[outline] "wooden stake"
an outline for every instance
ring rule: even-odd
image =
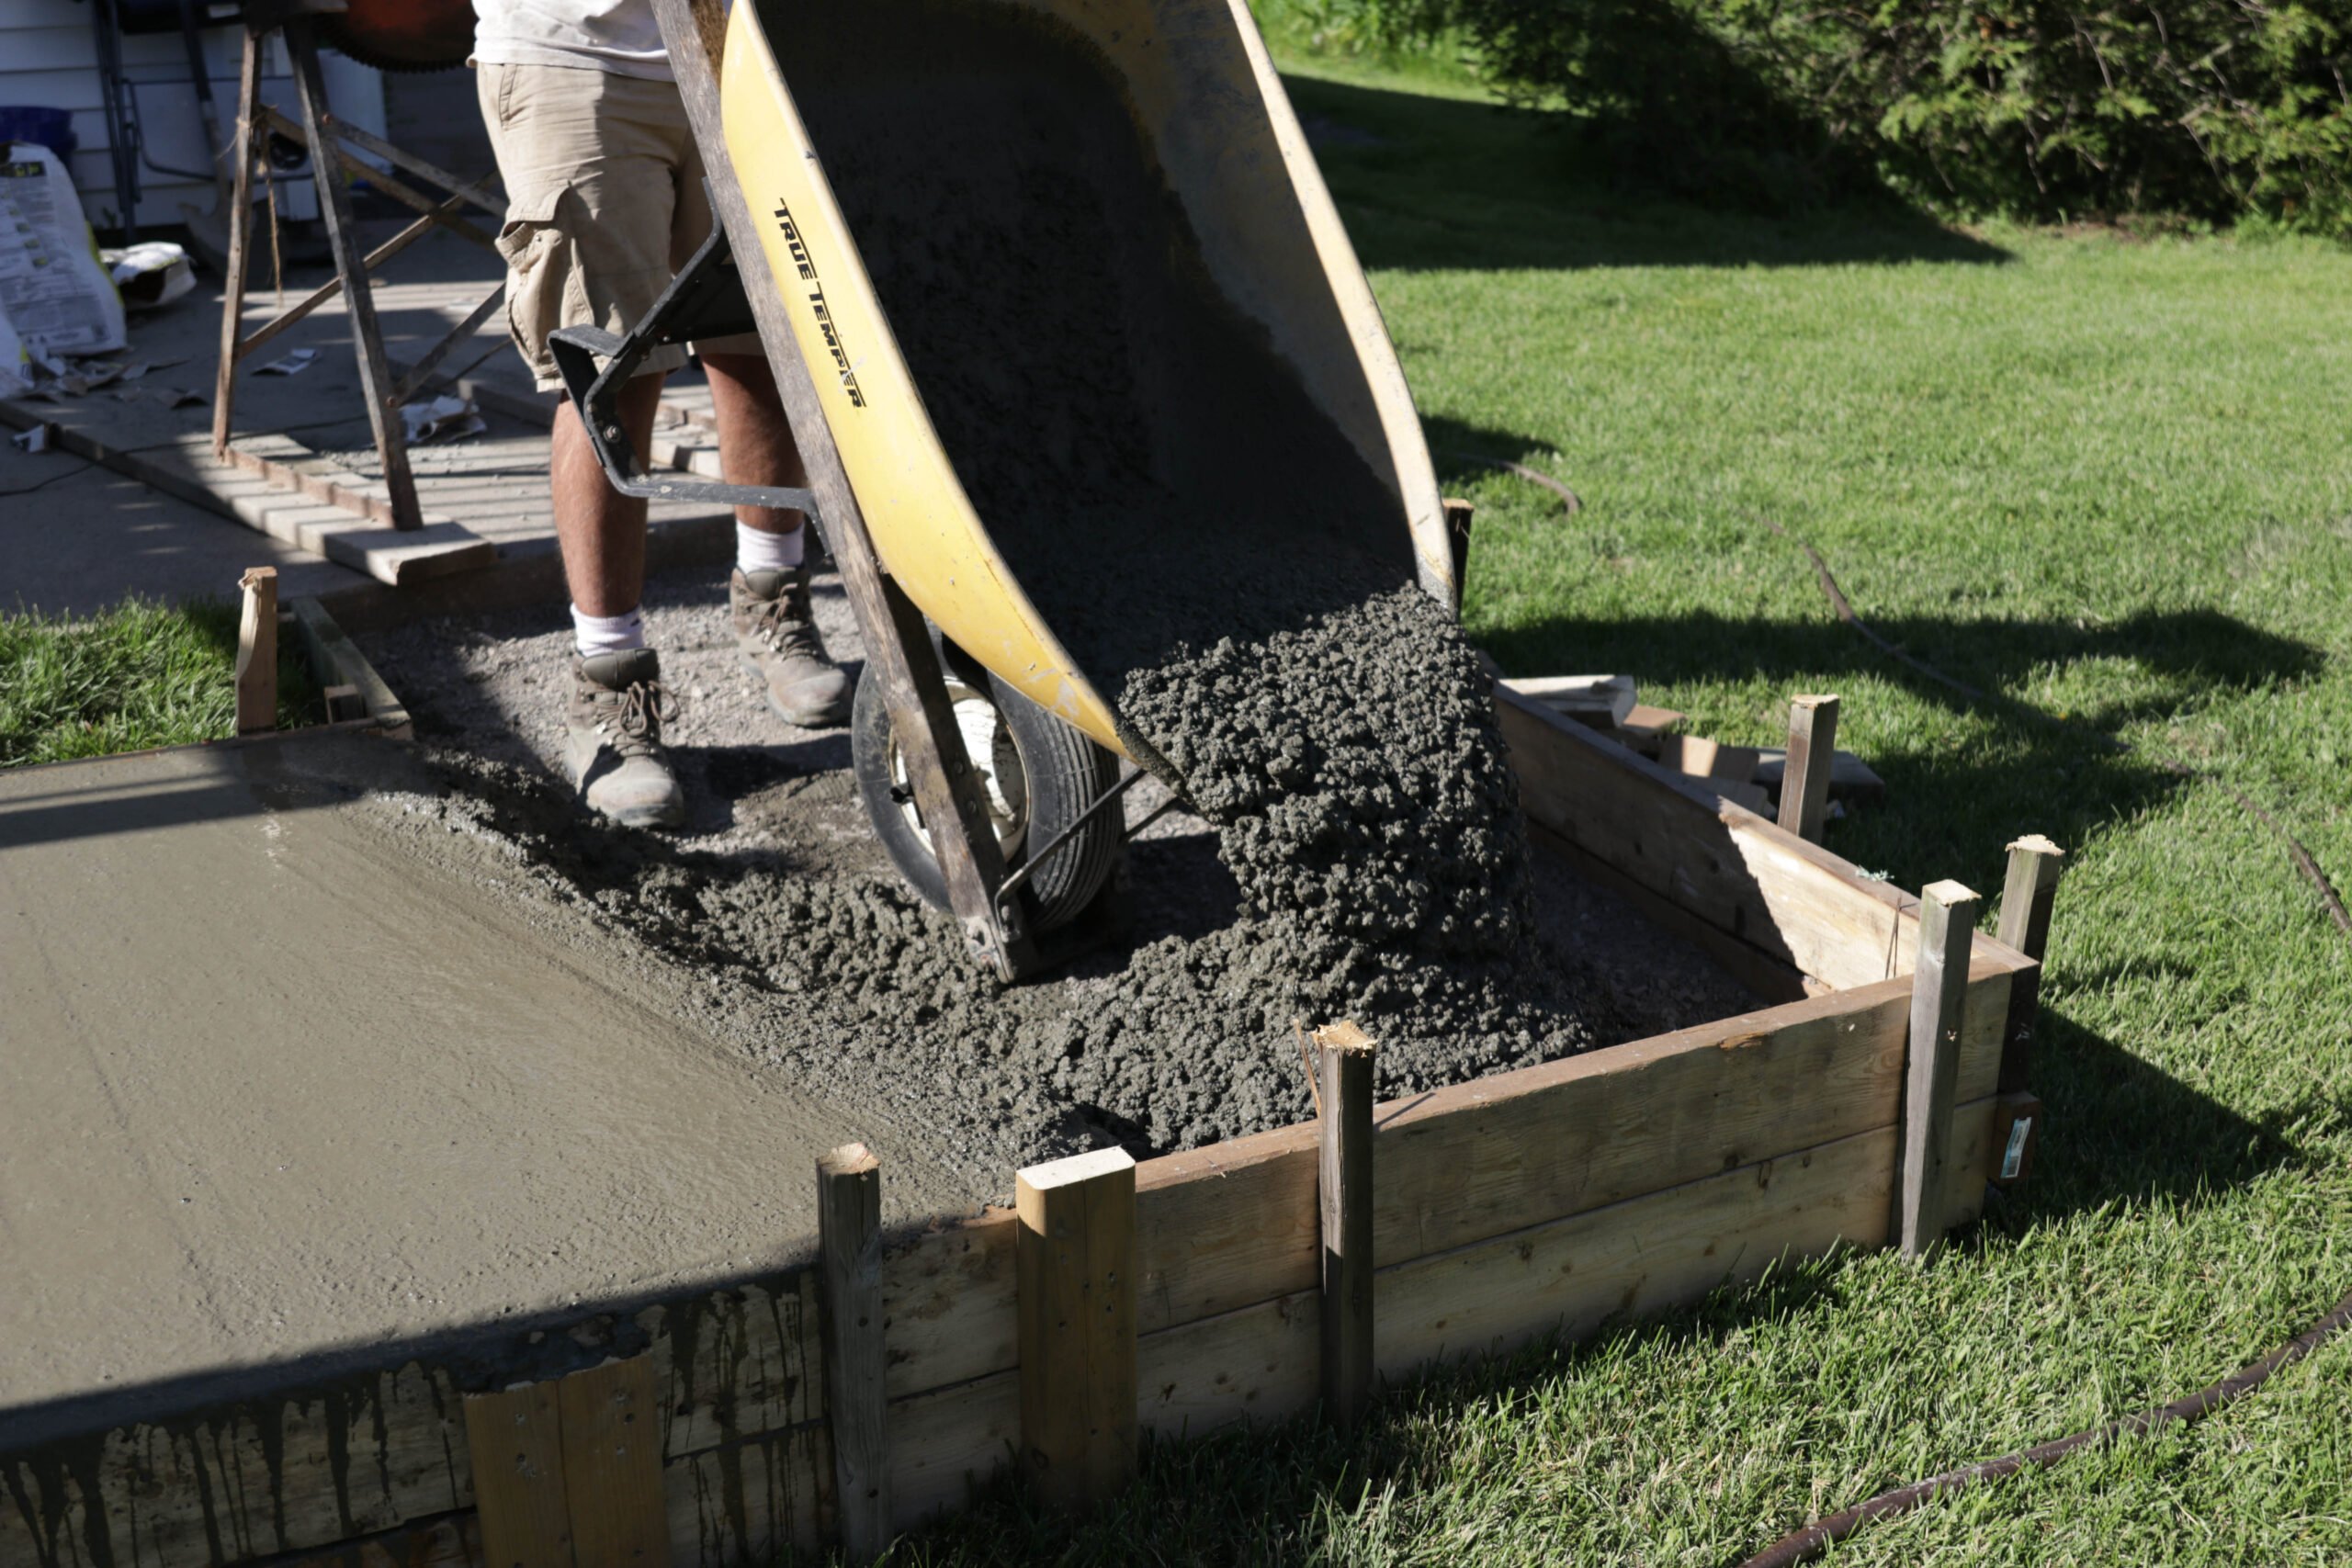
[[[2014,976],[1997,1087],[2004,1093],[2023,1092],[2030,1083],[2033,1037],[2038,1023],[2040,965],[2045,954],[2057,884],[2063,868],[2064,852],[2047,838],[2031,834],[2010,844],[1997,935],[2000,942],[2036,961],[2036,967]]]
[[[1016,1176],[1016,1282],[1022,1468],[1042,1501],[1066,1511],[1080,1510],[1123,1489],[1136,1471],[1137,1429],[1135,1161],[1114,1147],[1030,1168]]]
[[[1792,698],[1786,757],[1781,782],[1778,825],[1812,842],[1822,840],[1829,786],[1836,754],[1835,744],[1839,699],[1837,695],[1801,695]]]
[[[1906,1066],[1902,1099],[1893,1229],[1905,1258],[1923,1261],[1942,1235],[1945,1224],[1941,1205],[1951,1135],[1959,1053],[1959,1034],[1979,896],[1956,881],[1931,884],[1922,894],[1910,1012]]]
[[[277,728],[277,574],[275,567],[258,567],[246,571],[239,583],[243,595],[238,653],[234,668],[236,732],[241,735],[266,733]]]
[[[818,1157],[820,1321],[827,1415],[831,1439],[841,1544],[849,1559],[863,1562],[880,1556],[891,1540],[891,1505],[888,1471],[885,1328],[880,1280],[879,1160],[863,1144],[852,1143]]]
[[[1371,1400],[1374,1375],[1373,1128],[1374,1043],[1352,1023],[1340,1022],[1317,1030],[1320,1122],[1319,1200],[1322,1240],[1320,1386],[1327,1417],[1340,1432],[1353,1429]]]
[[[463,1407],[473,1487],[482,1536],[482,1562],[503,1568],[572,1568],[574,1562],[563,1459],[562,1430],[557,1382],[542,1381],[492,1393],[465,1395]]]

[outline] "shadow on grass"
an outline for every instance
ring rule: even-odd
[[[1821,620],[1801,623],[1738,619],[1708,613],[1589,621],[1566,615],[1492,631],[1479,639],[1510,675],[1624,670],[1646,684],[1736,679],[1786,692],[1837,689],[1856,678],[1894,682],[1933,708],[1982,717],[1987,731],[1959,750],[1941,740],[1872,748],[1864,758],[1887,783],[1888,803],[1832,825],[1826,842],[1836,853],[1912,888],[1951,875],[1984,889],[1998,886],[2000,845],[2029,831],[2046,834],[2064,845],[2080,844],[2099,829],[2199,785],[2144,751],[2114,749],[2100,737],[2180,714],[2214,700],[2312,675],[2324,661],[2320,650],[2211,609],[2143,613],[2096,626],[2043,619],[1871,616],[1878,632],[1916,657],[1986,693],[2016,692],[2074,666],[2106,662],[2130,671],[2132,689],[2061,716],[1979,702],[1917,675],[1830,617],[1825,604]],[[1845,735],[1857,735],[1857,705],[1848,699]],[[1792,572],[1807,570],[1792,550]]]
[[[1286,84],[1363,263],[1369,268],[1407,270],[1560,269],[1609,266],[1774,266],[1915,262],[2000,263],[2010,253],[1951,228],[1883,193],[1759,211],[1625,182],[1612,139],[1564,114],[1296,77]]]

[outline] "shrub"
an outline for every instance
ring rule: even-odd
[[[2217,222],[2253,213],[2301,229],[2352,234],[2352,0],[2123,0],[2072,6],[2058,0],[1385,0],[1417,27],[1454,26],[1472,40],[1489,79],[1513,99],[1567,107],[1644,180],[1787,206],[1842,194],[1867,176],[1946,212],[2050,220],[2162,212]]]

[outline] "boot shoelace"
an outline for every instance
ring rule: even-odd
[[[674,715],[675,702],[668,689],[658,682],[637,682],[621,690],[600,692],[595,698],[596,705],[608,711],[598,726],[610,739],[614,749],[622,758],[652,754],[661,745],[661,725]]]
[[[755,602],[751,606],[753,634],[779,656],[821,659],[823,654],[806,600],[789,588],[774,599]]]

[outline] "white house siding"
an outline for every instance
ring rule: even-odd
[[[78,144],[71,168],[90,220],[102,229],[120,226],[90,6],[72,0],[0,0],[0,106],[56,107],[71,112]],[[145,137],[136,221],[144,228],[183,223],[182,204],[209,210],[216,199],[209,179],[160,172],[158,164],[191,172],[209,171],[210,161],[181,35],[173,31],[126,37],[120,41],[124,74],[133,85],[132,103]],[[329,101],[338,115],[380,134],[384,118],[381,81],[376,72],[325,51],[322,58]],[[202,32],[216,106],[226,135],[233,129],[241,31],[216,26]],[[274,37],[266,58],[265,99],[294,113],[294,100],[283,50]],[[306,181],[280,186],[280,212],[288,219],[315,215],[315,198]]]

